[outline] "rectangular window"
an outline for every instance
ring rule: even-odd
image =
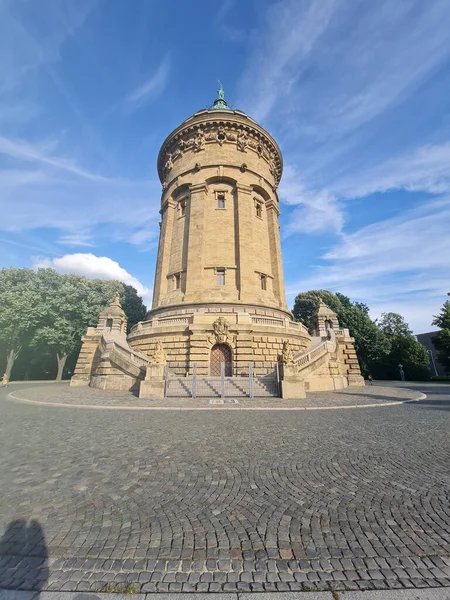
[[[175,289],[180,289],[180,278],[181,280],[180,274],[176,274],[174,275],[175,285]]]
[[[217,199],[217,208],[221,209],[225,209],[225,194],[218,194]]]
[[[179,202],[180,215],[183,216],[185,216],[186,212],[186,200],[184,199]]]
[[[225,269],[223,268],[217,268],[216,271],[217,281],[217,285],[224,286],[225,284]]]
[[[267,276],[263,274],[261,274],[261,289],[263,290],[267,290]]]
[[[256,216],[260,218],[262,218],[262,203],[258,201],[256,203]]]

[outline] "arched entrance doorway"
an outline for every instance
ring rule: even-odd
[[[221,364],[225,362],[225,376],[229,377],[232,376],[232,357],[231,350],[229,346],[225,344],[217,344],[212,347],[211,351],[210,360],[210,376],[221,376]]]

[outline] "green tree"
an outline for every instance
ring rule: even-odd
[[[334,294],[327,290],[311,290],[297,295],[293,310],[294,317],[312,330],[313,318],[319,299],[322,299],[325,304],[336,313],[341,327],[349,329],[350,333],[355,339],[355,348],[362,372],[367,375],[378,361],[389,352],[390,346],[389,340],[370,318],[367,305],[351,301],[347,296],[339,293]]]
[[[134,287],[115,281],[108,281],[97,279],[90,280],[82,276],[67,274],[59,274],[54,269],[40,269],[36,272],[28,269],[3,269],[0,273],[0,352],[6,357],[6,372],[9,378],[16,360],[17,373],[24,377],[32,376],[38,378],[45,373],[48,377],[54,370],[49,368],[49,359],[51,355],[57,363],[56,378],[61,380],[68,357],[76,355],[81,345],[81,338],[88,327],[97,325],[99,313],[119,294],[130,327],[145,318],[146,308]],[[23,349],[27,349],[23,356],[23,365],[20,357]]]
[[[439,315],[435,317],[432,324],[438,326],[440,329],[432,339],[435,346],[438,351],[438,358],[440,363],[446,368],[447,372],[450,372],[450,301],[446,301],[443,306]]]
[[[381,318],[377,323],[378,327],[389,338],[391,347],[389,354],[380,360],[374,367],[374,374],[378,377],[385,379],[398,379],[400,376],[399,365],[402,365],[406,378],[410,380],[424,380],[429,379],[429,358],[426,349],[415,339],[409,326],[402,315],[392,312],[382,313]]]
[[[122,305],[131,325],[145,317],[146,309],[136,291],[133,287],[114,280],[108,281],[97,279],[92,280],[82,276],[68,274],[62,275],[51,269],[38,269],[37,276],[40,293],[45,310],[36,329],[33,339],[32,344],[36,349],[41,348],[51,352],[56,359],[57,365],[56,380],[62,379],[64,370],[68,357],[78,353],[81,346],[81,339],[88,327],[96,326],[100,312],[110,304],[116,295],[120,295]]]
[[[6,367],[5,372],[9,380],[15,362],[24,346],[28,345],[32,342],[37,322],[40,318],[44,309],[38,289],[35,271],[28,269],[9,268],[0,270],[0,340],[6,356]]]
[[[116,281],[90,280],[82,276],[68,274],[63,276],[52,269],[38,269],[37,276],[39,289],[45,311],[37,326],[32,342],[33,347],[41,347],[49,349],[55,357],[57,362],[57,370],[56,379],[61,381],[66,361],[69,355],[79,350],[81,343],[81,338],[89,327],[97,324],[99,314],[112,300],[117,293],[123,292],[123,284]]]
[[[295,319],[296,320],[302,323],[311,331],[313,327],[313,316],[320,298],[332,310],[338,314],[343,310],[343,304],[338,294],[334,294],[327,290],[311,290],[297,295],[294,302],[294,306],[292,311]]]
[[[377,323],[378,326],[386,335],[391,336],[395,335],[400,336],[412,336],[412,330],[410,329],[403,316],[398,313],[392,312],[382,313],[381,318]]]
[[[120,301],[128,320],[128,333],[134,325],[140,321],[145,320],[147,310],[140,296],[138,296],[136,289],[129,285],[123,284],[123,290],[120,294]]]
[[[376,377],[383,379],[400,379],[399,365],[401,364],[407,380],[427,380],[430,378],[429,365],[429,358],[426,349],[411,335],[393,335],[391,339],[391,348],[389,354],[387,355],[374,366],[373,373]]]
[[[354,344],[362,373],[366,375],[372,372],[381,359],[389,353],[390,349],[390,342],[388,337],[381,331],[378,328],[365,309],[361,310],[356,302],[349,307],[344,309],[338,313],[338,317],[341,327],[349,329],[350,334],[355,340]]]

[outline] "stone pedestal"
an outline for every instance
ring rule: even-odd
[[[295,372],[295,366],[283,365],[280,370],[281,380],[281,397],[284,399],[302,399],[306,398],[305,383],[302,378],[301,375]]]
[[[141,381],[139,392],[139,398],[163,398],[165,389],[165,377],[164,375],[165,365],[157,364],[147,366],[147,370],[145,380]]]

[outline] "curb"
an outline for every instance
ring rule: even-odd
[[[382,402],[362,405],[328,406],[320,407],[316,406],[298,407],[278,407],[274,406],[264,407],[219,406],[191,407],[184,407],[138,406],[124,406],[71,404],[39,401],[16,397],[12,391],[7,395],[7,399],[17,402],[41,406],[64,408],[79,408],[93,410],[120,410],[143,411],[173,411],[177,412],[182,411],[308,411],[331,410],[361,409],[403,405],[423,400],[428,396],[419,393],[419,397],[412,399],[406,399],[398,401]]]
[[[46,591],[38,592],[15,590],[6,590],[0,589],[0,600],[151,600],[188,600],[240,600],[298,600],[302,595],[309,600],[448,600],[450,596],[450,587],[436,587],[420,589],[415,588],[384,590],[345,591],[303,592],[212,592],[147,593],[126,594],[122,593],[72,592]]]

